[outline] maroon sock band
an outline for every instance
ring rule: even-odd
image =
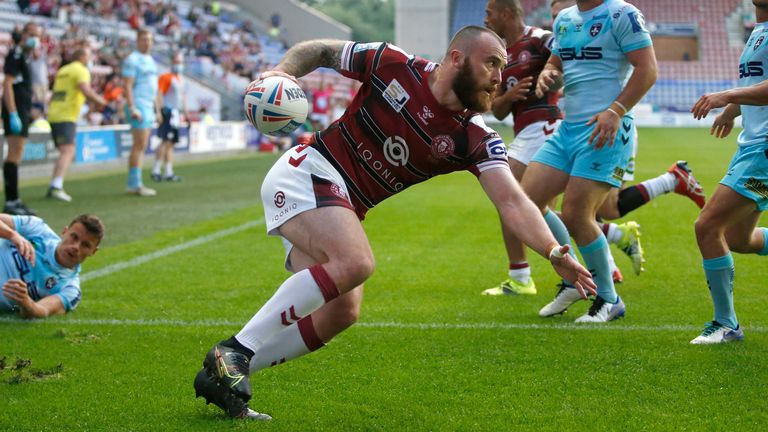
[[[297,324],[299,329],[300,334],[306,346],[310,352],[315,351],[324,346],[324,344],[317,334],[313,324],[311,315],[309,315],[299,320]]]
[[[529,267],[529,263],[527,261],[523,261],[523,262],[510,263],[509,265],[509,269],[512,270],[517,270],[527,268]]]
[[[339,291],[332,279],[320,264],[316,264],[309,268],[310,273],[319,287],[326,303],[334,299],[340,295]]]

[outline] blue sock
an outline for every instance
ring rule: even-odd
[[[768,228],[762,227],[758,229],[762,230],[763,236],[763,240],[764,242],[762,250],[757,254],[763,256],[768,255]]]
[[[130,167],[128,174],[128,180],[127,187],[134,189],[140,187],[142,184],[142,180],[141,175],[142,175],[140,167]]]
[[[714,319],[719,323],[734,329],[738,328],[738,323],[733,304],[733,285],[735,269],[733,259],[730,252],[723,256],[716,258],[703,260],[703,265],[707,281],[714,306]]]
[[[601,232],[595,240],[587,245],[579,247],[583,259],[587,268],[592,274],[597,287],[597,294],[607,302],[612,304],[617,302],[618,297],[614,287],[612,276],[612,270],[608,258],[609,250],[609,246],[605,237]]]
[[[570,235],[565,225],[555,212],[549,209],[548,209],[546,214],[544,215],[544,219],[552,233],[560,245],[570,244]],[[575,252],[572,246],[569,251],[572,257],[576,258]]]

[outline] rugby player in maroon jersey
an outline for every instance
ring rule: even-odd
[[[358,320],[363,284],[374,271],[374,256],[360,221],[371,207],[398,192],[434,176],[466,169],[476,175],[484,190],[497,209],[503,224],[528,246],[548,259],[560,276],[573,281],[585,297],[596,288],[589,272],[567,254],[568,248],[557,244],[535,205],[526,197],[509,170],[505,146],[498,134],[484,125],[479,113],[489,110],[501,79],[505,58],[503,41],[492,31],[474,25],[461,29],[453,39],[443,60],[439,65],[408,54],[389,44],[318,40],[302,42],[290,49],[277,67],[261,76],[301,77],[319,67],[332,67],[347,77],[364,83],[343,116],[304,144],[287,151],[268,172],[261,190],[269,234],[281,236],[287,249],[286,266],[292,273],[238,334],[216,344],[207,355],[194,383],[197,394],[220,407],[230,416],[239,418],[270,419],[248,407],[252,392],[248,374],[273,364],[279,364],[317,349]]]

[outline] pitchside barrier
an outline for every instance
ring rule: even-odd
[[[181,137],[175,147],[176,152],[198,154],[242,150],[249,148],[259,149],[263,140],[261,134],[245,122],[221,122],[207,123],[197,122],[179,129]],[[95,164],[128,158],[132,144],[131,132],[128,125],[117,125],[113,126],[77,127],[75,164]],[[25,147],[23,157],[24,165],[52,163],[59,156],[49,132],[42,132],[31,129]],[[153,154],[161,142],[154,128],[145,154]],[[3,146],[4,155],[7,151],[7,146]]]

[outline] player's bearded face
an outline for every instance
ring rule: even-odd
[[[492,95],[495,95],[496,86],[482,83],[473,73],[469,60],[465,58],[463,63],[453,81],[452,85],[452,89],[457,96],[459,100],[466,109],[477,112],[485,112],[491,109]]]

